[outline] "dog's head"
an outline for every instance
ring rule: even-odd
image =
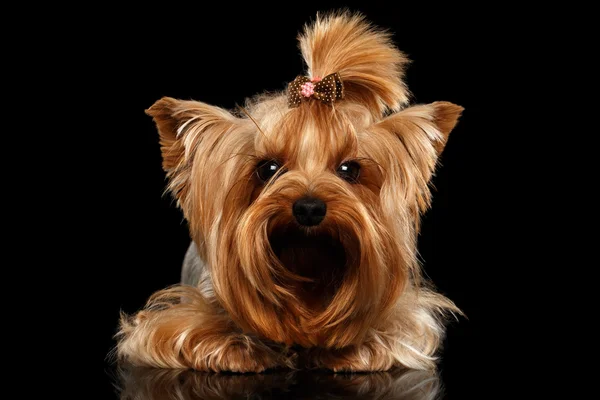
[[[205,103],[162,98],[146,111],[156,122],[160,134],[164,167],[170,180],[169,187],[183,211],[202,258],[209,267],[217,299],[240,326],[277,341],[307,345],[345,345],[358,341],[373,322],[386,314],[402,292],[417,286],[420,275],[416,254],[416,240],[420,215],[430,204],[429,182],[439,155],[463,108],[446,102],[408,107],[408,92],[402,80],[407,58],[391,44],[389,35],[370,26],[359,15],[337,14],[318,18],[299,38],[301,50],[308,67],[307,77],[296,78],[286,92],[258,97],[234,114]]]

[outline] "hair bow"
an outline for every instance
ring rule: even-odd
[[[296,107],[305,99],[315,98],[325,103],[330,104],[339,99],[343,99],[344,95],[344,87],[338,72],[326,76],[322,79],[318,77],[311,79],[305,76],[299,76],[288,85],[288,101],[290,107]]]

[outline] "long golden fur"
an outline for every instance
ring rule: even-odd
[[[402,78],[407,58],[393,46],[388,34],[369,25],[360,14],[338,13],[319,16],[298,39],[311,78],[338,72],[345,86],[345,98],[330,105],[313,99],[290,109],[285,92],[257,97],[236,114],[204,103],[163,98],[147,110],[159,129],[163,161],[171,190],[189,223],[191,236],[208,271],[197,287],[179,285],[154,294],[144,309],[132,317],[122,316],[117,354],[135,365],[220,371],[259,372],[272,367],[299,367],[299,359],[308,360],[305,365],[343,371],[382,371],[397,365],[418,369],[432,369],[444,332],[443,321],[446,314],[460,312],[452,302],[429,287],[421,274],[416,245],[420,216],[429,207],[431,195],[428,186],[440,153],[463,108],[447,102],[408,106],[408,93]],[[297,199],[307,195],[324,201],[328,213],[319,225],[306,228],[295,223],[291,207]],[[264,184],[257,178],[256,169],[260,160],[277,160],[283,168]],[[361,165],[358,183],[347,182],[335,173],[339,165],[352,159]]]

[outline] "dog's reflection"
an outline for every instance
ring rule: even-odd
[[[315,371],[274,372],[259,374],[221,374],[186,371],[125,367],[120,370],[121,389],[120,400],[170,400],[223,399],[250,399],[255,400],[270,399],[368,399],[389,400],[393,399],[414,400],[430,400],[439,398],[441,384],[435,372],[396,369],[388,372],[361,374],[337,374]]]

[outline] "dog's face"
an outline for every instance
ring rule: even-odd
[[[252,265],[251,271],[259,271],[266,262],[284,291],[290,291],[290,300],[294,300],[294,311],[317,327],[340,319],[348,312],[366,312],[364,298],[378,304],[392,298],[389,292],[397,290],[404,282],[407,270],[393,266],[408,264],[400,261],[402,241],[397,239],[393,221],[381,201],[382,192],[389,191],[383,171],[387,169],[391,155],[390,149],[385,149],[385,141],[370,141],[367,126],[357,125],[343,109],[334,111],[327,105],[314,103],[308,106],[292,110],[271,124],[259,117],[256,121],[268,127],[255,140],[256,167],[251,179],[253,188],[250,202],[243,214],[238,227],[238,245],[242,265]],[[389,275],[395,277],[391,283],[381,284]],[[277,287],[270,287],[267,292],[277,291]],[[264,277],[256,276],[257,283]]]
[[[429,205],[430,195],[428,185],[439,155],[462,110],[459,106],[443,102],[407,108],[384,118],[383,108],[400,109],[406,96],[400,80],[382,89],[380,83],[364,82],[340,68],[346,87],[346,98],[333,105],[315,101],[304,102],[297,107],[290,107],[285,94],[259,98],[237,115],[203,103],[163,98],[147,111],[154,118],[161,136],[164,167],[170,179],[170,187],[190,225],[191,235],[210,271],[217,299],[238,325],[277,341],[305,345],[334,344],[341,346],[357,342],[376,319],[384,317],[403,290],[408,290],[419,277],[415,243],[420,214]],[[395,48],[382,55],[387,59],[395,53],[397,74],[405,60]]]
[[[162,135],[164,165],[171,177],[171,185],[190,224],[191,232],[205,261],[210,267],[216,294],[221,302],[233,315],[279,340],[307,338],[306,331],[314,332],[313,342],[324,340],[326,330],[357,318],[361,321],[381,317],[410,279],[415,279],[415,242],[420,212],[429,204],[428,184],[440,152],[461,111],[460,107],[447,102],[411,107],[379,121],[374,121],[356,107],[343,108],[314,103],[288,110],[284,100],[276,98],[254,106],[252,118],[236,117],[218,108],[195,102],[162,99],[150,109]],[[268,318],[260,326],[261,314],[269,310],[281,320],[301,318],[306,325],[273,324]],[[302,331],[295,335],[284,329],[286,325]]]

